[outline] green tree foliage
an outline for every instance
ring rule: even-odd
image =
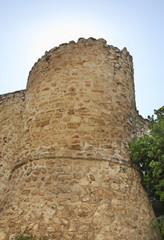
[[[138,139],[136,137],[130,144],[131,158],[132,162],[138,164],[141,170],[142,174],[142,183],[145,189],[146,190],[154,208],[157,217],[164,214],[164,106],[159,109],[154,111],[156,118],[152,117],[148,117],[149,124],[150,134],[144,136]]]
[[[156,218],[151,221],[151,226],[150,224],[151,230],[151,234],[152,232],[153,239],[159,240],[163,240],[164,238],[164,216],[159,216],[161,217]]]
[[[156,239],[164,239],[164,215],[164,199],[164,106],[159,109],[154,111],[156,118],[152,117],[148,117],[150,133],[138,139],[136,137],[130,144],[131,158],[132,162],[138,164],[141,170],[142,176],[142,184],[146,191],[149,197],[153,207],[157,218],[152,220],[151,226],[152,232],[159,233],[158,238],[156,235]]]

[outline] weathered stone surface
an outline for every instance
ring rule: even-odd
[[[134,135],[140,136],[147,128],[145,120],[136,112],[135,103],[132,58],[126,49],[120,50],[112,46],[108,46],[103,39],[96,40],[92,38],[87,40],[82,38],[76,43],[72,42],[60,46],[49,51],[35,64],[30,73],[26,90],[0,96],[0,240],[12,239],[18,232],[29,227],[34,234],[38,237],[46,235],[50,239],[56,239],[121,240],[131,239],[142,240],[151,240],[149,224],[154,215],[153,211],[146,194],[141,185],[139,173],[130,163],[128,143]]]
[[[5,240],[6,238],[6,234],[2,232],[0,232],[0,240]]]

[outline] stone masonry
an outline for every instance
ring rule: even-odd
[[[29,76],[26,90],[0,95],[0,236],[0,240],[13,239],[14,235],[28,227],[37,237],[46,236],[50,239],[69,240],[151,240],[149,223],[154,217],[153,210],[145,192],[140,183],[140,174],[138,170],[130,161],[128,144],[134,136],[141,136],[147,129],[146,121],[136,111],[135,100],[132,58],[125,47],[122,51],[115,47],[107,45],[104,39],[96,40],[92,38],[86,39],[80,38],[77,43],[73,41],[48,51],[33,67]]]

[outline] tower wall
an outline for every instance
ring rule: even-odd
[[[15,143],[19,150],[13,157],[13,164],[11,164],[7,184],[5,185],[0,216],[0,224],[1,239],[29,227],[36,236],[46,235],[51,239],[93,239],[98,240],[117,239],[150,239],[150,233],[149,224],[154,215],[153,211],[146,194],[141,185],[139,172],[130,161],[128,145],[134,135],[145,130],[145,122],[138,114],[135,107],[135,101],[132,58],[126,49],[120,50],[112,46],[108,46],[103,39],[96,40],[92,38],[86,40],[82,38],[76,43],[63,44],[49,51],[35,64],[30,73],[26,91],[23,111],[18,114],[19,121],[13,123],[14,127],[19,128],[19,141]]]
[[[26,152],[22,152],[22,156],[28,155],[33,157],[36,154],[51,153],[55,153],[60,156],[67,156],[80,154],[83,158],[90,156],[97,158],[120,158],[129,161],[128,142],[130,141],[133,127],[133,110],[135,105],[133,79],[133,70],[132,59],[126,49],[120,50],[111,46],[106,45],[106,41],[101,39],[97,41],[91,39],[87,40],[81,39],[77,44],[71,43],[52,50],[40,59],[31,71],[27,86],[25,110],[25,121],[27,126],[29,138],[29,149],[23,146],[22,150],[26,149]]]

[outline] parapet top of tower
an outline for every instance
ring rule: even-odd
[[[45,63],[49,66],[53,57],[57,59],[55,61],[56,65],[56,69],[57,71],[58,60],[63,60],[59,62],[63,64],[63,68],[71,59],[74,52],[76,54],[76,58],[78,58],[78,54],[82,54],[83,50],[88,57],[88,58],[92,55],[94,60],[94,55],[97,51],[97,55],[99,53],[98,51],[100,48],[102,52],[102,48],[107,55],[109,54],[111,58],[113,57],[115,64],[116,69],[119,69],[122,64],[116,63],[119,61],[117,61],[120,56],[122,56],[126,57],[126,60],[131,67],[133,68],[132,63],[132,57],[129,53],[125,47],[121,50],[118,48],[111,45],[108,45],[106,40],[102,38],[96,39],[92,37],[91,37],[87,39],[83,38],[79,38],[77,42],[73,41],[68,42],[70,43],[65,43],[61,44],[57,47],[55,47],[48,51],[46,51],[44,55],[40,58],[38,60],[34,65],[31,70],[29,74],[29,78],[30,78],[32,73],[36,70],[38,73],[38,64],[39,66]],[[41,71],[48,70],[48,66],[46,66],[45,70],[41,69]],[[27,89],[29,86],[29,80],[28,78]]]

